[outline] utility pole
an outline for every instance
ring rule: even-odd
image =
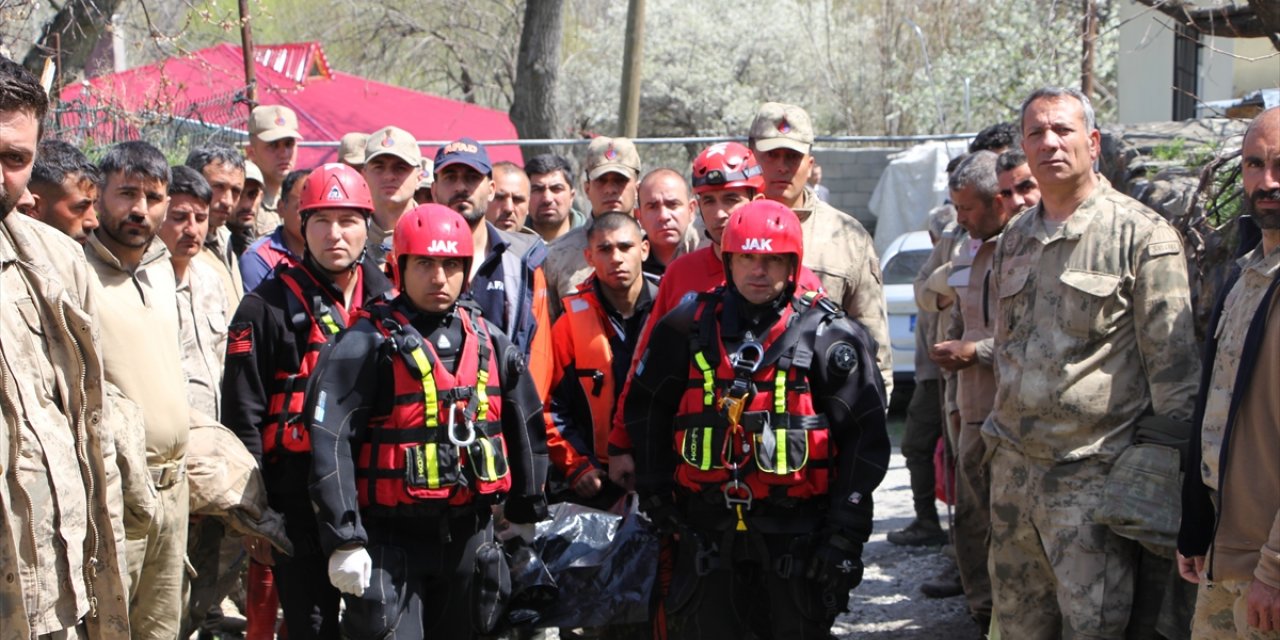
[[[638,124],[643,52],[643,28],[645,8],[645,0],[629,0],[624,55],[619,127],[619,135],[634,138],[638,133]]]
[[[1097,13],[1096,0],[1083,0],[1084,17],[1083,22],[1083,40],[1081,86],[1081,92],[1092,100],[1095,79],[1094,75],[1095,47],[1097,36]]]
[[[253,55],[253,48],[252,31],[247,0],[239,0],[239,7],[242,43],[242,49],[245,68],[245,76],[247,105],[250,111],[257,105],[256,94],[256,88],[255,65]]]

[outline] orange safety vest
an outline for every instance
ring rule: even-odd
[[[464,343],[454,374],[442,367],[433,345],[419,334],[401,312],[392,310],[388,304],[378,304],[361,314],[369,317],[392,346],[396,357],[392,358],[394,400],[389,415],[371,418],[355,461],[358,504],[362,509],[405,514],[417,507],[432,509],[469,504],[481,497],[495,501],[512,487],[501,425],[501,386],[493,342],[482,321],[459,306],[456,311],[464,329]]]
[[[594,452],[597,460],[608,461],[608,440],[616,400],[612,364],[613,355],[609,341],[614,331],[594,293],[589,289],[564,297],[563,304],[569,324],[574,356],[573,369],[569,373],[577,376],[585,393],[591,417]]]
[[[322,349],[345,325],[346,311],[340,302],[326,302],[320,285],[309,272],[299,269],[288,269],[278,276],[287,289],[286,299],[289,322],[306,322],[309,326],[307,341],[296,372],[278,368],[274,375],[273,390],[268,400],[268,413],[273,419],[264,425],[262,436],[264,456],[311,453],[309,428],[302,419],[306,387]],[[306,279],[299,279],[298,274],[306,274]]]
[[[700,294],[691,337],[690,385],[682,397],[675,420],[675,449],[682,459],[676,470],[676,483],[695,492],[723,492],[730,507],[735,503],[749,508],[753,500],[780,498],[804,499],[828,494],[831,461],[835,453],[826,417],[816,411],[808,376],[813,357],[813,340],[816,327],[822,322],[840,313],[827,299],[814,300],[813,294],[795,299],[757,345],[758,351],[744,348],[734,355],[724,351],[716,318],[721,299],[718,293]],[[737,424],[733,424],[724,403],[727,397],[738,397],[745,405]],[[733,355],[742,357],[735,366]]]

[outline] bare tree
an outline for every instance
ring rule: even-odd
[[[46,58],[56,55],[60,58],[62,68],[83,69],[103,33],[107,30],[113,16],[122,0],[68,0],[43,27],[41,37],[28,51],[23,59],[23,65],[34,74],[40,75]]]
[[[559,75],[560,56],[563,27],[563,0],[527,1],[516,67],[516,77],[509,115],[520,136],[527,139],[554,138],[560,134],[558,111],[555,98]],[[535,155],[552,151],[549,146],[529,146],[522,149],[526,161]]]
[[[1185,24],[1205,33],[1222,36],[1247,38],[1258,37],[1267,37],[1276,49],[1280,51],[1280,4],[1273,0],[1247,0],[1247,6],[1233,2],[1225,5],[1209,7],[1198,6],[1193,0],[1136,0],[1141,4],[1151,7]]]

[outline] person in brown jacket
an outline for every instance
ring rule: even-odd
[[[1280,382],[1280,323],[1275,316],[1280,300],[1275,294],[1280,285],[1280,108],[1271,108],[1259,115],[1246,132],[1241,153],[1246,212],[1261,230],[1261,243],[1238,261],[1234,280],[1217,306],[1206,350],[1205,369],[1198,398],[1190,460],[1195,464],[1185,474],[1182,523],[1178,543],[1178,567],[1184,579],[1199,586],[1191,634],[1198,639],[1239,638],[1280,639],[1280,490],[1280,396],[1275,391]]]
[[[40,124],[47,112],[47,98],[36,80],[16,63],[0,57],[0,148],[5,158],[0,186],[0,301],[0,408],[5,432],[0,437],[0,625],[0,640],[21,640],[61,636],[100,639],[129,638],[124,582],[116,545],[121,521],[109,508],[121,501],[118,485],[112,486],[111,438],[103,424],[104,383],[95,312],[96,284],[77,243],[54,228],[14,212],[18,197],[25,191],[36,155]]]

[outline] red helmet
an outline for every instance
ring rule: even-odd
[[[299,211],[305,220],[309,211],[328,208],[345,208],[361,210],[366,216],[372,213],[373,205],[369,188],[363,176],[355,169],[347,165],[339,163],[329,163],[312,170],[306,179],[299,200]]]
[[[440,204],[430,203],[421,205],[402,215],[396,226],[393,239],[394,264],[398,272],[403,267],[403,259],[411,255],[463,259],[465,273],[469,276],[474,250],[471,228],[461,215],[449,207]]]
[[[729,256],[736,253],[759,254],[794,254],[796,261],[793,280],[797,280],[803,257],[803,236],[799,219],[789,207],[771,200],[759,199],[746,204],[732,214],[724,229],[721,246],[726,263],[726,275],[730,272],[727,266]]]
[[[703,150],[693,162],[692,177],[693,191],[698,194],[706,192],[734,188],[750,188],[760,193],[764,187],[762,171],[753,154],[746,146],[736,142],[725,142],[713,145]]]

